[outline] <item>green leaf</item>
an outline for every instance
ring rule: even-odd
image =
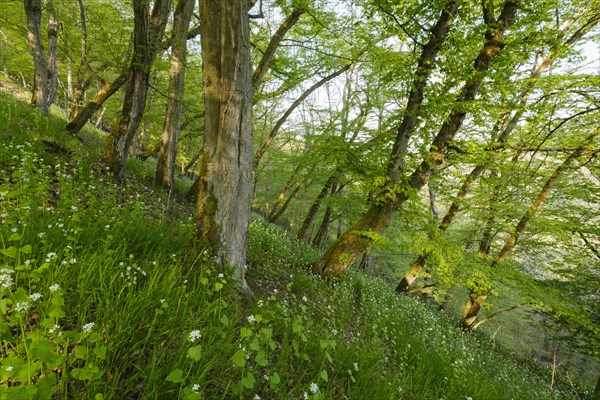
[[[88,352],[88,348],[85,346],[78,345],[74,347],[74,356],[79,359],[85,359],[87,356]]]
[[[247,388],[249,389],[253,389],[255,385],[256,381],[254,376],[252,373],[248,373],[241,381],[242,385]]]
[[[251,350],[256,351],[260,350],[260,344],[258,338],[255,338],[250,344],[249,346]]]
[[[93,351],[97,358],[98,358],[102,360],[106,359],[107,347],[102,345],[97,347],[93,349]]]
[[[321,379],[326,382],[328,382],[329,379],[328,374],[326,370],[322,370],[320,374]]]
[[[91,363],[87,363],[83,368],[76,368],[72,370],[71,375],[75,378],[79,380],[93,380],[99,378],[102,374],[98,366]]]
[[[220,322],[225,326],[228,326],[229,324],[229,320],[227,316],[225,315],[224,315],[220,318]]]
[[[270,376],[269,381],[270,387],[271,389],[275,389],[280,383],[281,381],[280,377],[277,372],[274,372],[273,375]]]
[[[235,354],[231,357],[231,361],[233,361],[233,363],[239,367],[244,367],[246,364],[246,354],[244,350],[240,349],[238,349]]]
[[[32,246],[30,245],[26,245],[20,248],[20,252],[23,254],[30,254],[32,251]]]
[[[0,250],[1,253],[6,256],[11,258],[15,258],[17,254],[17,248],[14,246],[13,246],[8,247],[8,248]]]
[[[166,381],[174,383],[180,383],[184,382],[183,374],[183,370],[177,369],[173,371],[166,377]]]
[[[252,330],[246,327],[242,327],[240,330],[240,334],[241,338],[245,338],[248,337],[252,335]]]
[[[57,390],[57,374],[50,374],[43,377],[38,380],[35,385],[36,389],[37,389],[36,394],[31,400],[46,400],[54,398],[53,395]]]
[[[8,242],[19,241],[22,239],[22,236],[19,234],[15,232],[11,234],[8,239]]]
[[[201,345],[195,345],[197,346],[190,347],[188,350],[187,354],[191,359],[195,361],[199,361],[201,357],[202,354]]]
[[[266,354],[264,350],[260,350],[256,355],[255,360],[256,364],[263,367],[268,365],[268,360],[266,356]]]

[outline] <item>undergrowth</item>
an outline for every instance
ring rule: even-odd
[[[383,281],[352,272],[344,281],[329,285],[308,272],[306,267],[319,256],[317,251],[257,217],[252,220],[248,248],[249,280],[257,296],[250,302],[237,295],[228,271],[217,269],[210,254],[195,242],[190,207],[181,204],[178,214],[165,210],[166,197],[160,189],[143,185],[144,176],[134,177],[126,188],[115,183],[97,160],[100,149],[89,143],[102,143],[91,139],[84,144],[62,132],[63,121],[57,117],[44,118],[26,106],[0,94],[0,294],[0,399],[453,399],[567,399],[576,396],[567,383],[550,390],[547,373],[530,363],[493,351],[486,343],[455,328],[454,321],[407,297],[396,296]],[[137,166],[138,174],[151,173]]]

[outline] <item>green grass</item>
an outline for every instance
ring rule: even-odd
[[[0,399],[419,399],[574,399],[573,389],[562,381],[551,391],[549,373],[528,362],[492,350],[487,342],[459,331],[451,319],[409,298],[396,295],[383,281],[352,272],[345,281],[330,286],[305,269],[319,253],[257,217],[252,220],[248,249],[249,279],[257,298],[249,303],[236,294],[228,272],[217,269],[208,253],[193,239],[192,205],[180,204],[175,213],[164,210],[168,194],[150,184],[152,171],[134,160],[135,175],[128,187],[117,186],[97,161],[103,140],[92,130],[83,133],[85,144],[63,132],[64,121],[57,117],[44,118],[27,106],[0,93],[0,294],[0,355]]]

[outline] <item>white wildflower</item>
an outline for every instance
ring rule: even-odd
[[[200,388],[200,385],[198,384],[194,384],[192,387],[192,391],[197,392],[199,392]]]
[[[92,330],[95,325],[94,321],[89,323],[85,324],[82,328],[83,333],[88,333]]]
[[[34,293],[30,295],[29,298],[34,302],[42,298],[43,297],[42,294],[38,293]]]
[[[194,330],[189,333],[189,338],[191,342],[194,342],[200,338],[201,338],[201,334],[199,330]]]
[[[24,312],[28,311],[30,307],[30,303],[28,302],[18,302],[20,303],[16,303],[15,308],[16,311],[19,312]]]
[[[251,315],[247,317],[248,322],[251,323],[255,322],[255,320],[256,320],[254,315]]]
[[[310,385],[310,391],[313,393],[317,393],[319,389],[317,384],[313,382]]]
[[[55,292],[59,290],[60,288],[61,287],[57,284],[54,284],[50,286],[49,289],[51,292]]]
[[[11,286],[12,286],[13,282],[13,278],[12,278],[11,274],[14,273],[14,270],[3,268],[4,269],[0,269],[0,288],[2,289],[6,289]]]

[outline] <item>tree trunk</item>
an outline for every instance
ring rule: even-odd
[[[7,65],[6,57],[7,39],[4,33],[0,30],[0,35],[2,35],[2,40],[0,40],[0,60],[2,71],[2,72],[6,78],[9,78],[10,76]]]
[[[404,276],[400,282],[395,289],[397,293],[408,293],[411,286],[418,277],[420,273],[423,269],[428,258],[430,253],[426,253],[421,255],[414,261],[409,270]]]
[[[202,164],[195,221],[200,241],[210,245],[220,265],[231,264],[235,269],[234,278],[243,292],[251,293],[245,279],[247,234],[249,225],[252,188],[252,92],[250,70],[250,51],[248,7],[247,1],[201,0],[201,40],[205,105],[205,135],[202,153]]]
[[[71,57],[68,57],[67,72],[66,101],[66,108],[67,118],[75,114],[74,110],[76,109],[76,105],[74,103],[73,77],[72,62]]]
[[[32,97],[31,104],[37,107],[45,114],[49,113],[48,92],[48,79],[47,62],[41,36],[40,28],[42,7],[41,0],[24,0],[24,7],[27,20],[28,42],[33,56],[34,72],[34,77],[32,91]]]
[[[118,180],[125,181],[126,162],[131,144],[136,135],[145,109],[149,83],[151,67],[158,44],[161,42],[170,10],[171,0],[157,0],[154,4],[152,15],[149,15],[149,0],[134,0],[134,53],[129,70],[129,75],[122,100],[118,120],[111,130],[103,154],[103,159]]]
[[[319,248],[323,248],[328,236],[329,228],[331,221],[331,216],[333,210],[331,206],[328,206],[325,211],[321,224],[312,242],[315,247]]]
[[[269,64],[283,38],[288,31],[297,23],[301,16],[306,10],[305,8],[294,8],[290,15],[283,21],[271,39],[259,63],[255,69],[252,76],[252,82],[253,92],[256,92],[265,74],[269,67]]]
[[[507,256],[511,250],[515,247],[520,236],[525,230],[529,222],[542,205],[543,206],[549,195],[552,189],[564,171],[571,167],[572,162],[583,154],[586,143],[592,143],[600,134],[600,130],[596,129],[593,133],[588,136],[580,148],[575,151],[559,165],[547,180],[536,198],[519,221],[513,233],[507,239],[504,245],[491,263],[492,268],[497,267]],[[461,323],[463,327],[469,329],[475,320],[483,302],[485,301],[487,294],[478,293],[471,289],[468,301],[465,306]]]
[[[421,189],[436,166],[442,163],[446,152],[448,143],[454,136],[460,127],[467,113],[464,109],[455,109],[449,116],[434,139],[426,157],[409,178],[406,185],[401,185],[404,170],[403,157],[410,137],[417,121],[425,86],[441,44],[447,33],[458,6],[453,2],[445,6],[439,20],[432,30],[432,35],[429,42],[423,49],[405,113],[394,143],[388,170],[389,183],[381,189],[374,203],[363,217],[335,242],[325,254],[313,267],[313,271],[328,278],[341,277],[373,241],[378,236],[388,227],[394,213],[409,197],[409,192]],[[502,48],[501,41],[505,31],[515,19],[518,1],[507,1],[498,21],[494,21],[493,26],[485,35],[487,40],[473,64],[477,73],[466,81],[456,100],[457,105],[474,99],[492,60],[500,53]]]
[[[313,221],[319,209],[322,202],[332,188],[334,187],[336,179],[336,174],[334,173],[327,181],[318,195],[312,204],[308,212],[298,233],[297,238],[300,240],[307,241],[307,235],[308,229],[310,225]]]
[[[183,109],[184,87],[185,70],[187,47],[187,34],[194,6],[196,0],[179,0],[175,9],[173,26],[171,64],[169,72],[169,84],[167,105],[156,172],[156,182],[172,189],[174,182],[174,175],[177,151],[177,146]]]
[[[275,223],[278,219],[287,209],[292,200],[293,200],[301,189],[306,186],[307,182],[308,181],[304,180],[297,185],[279,210],[274,207],[269,215],[268,214],[267,220],[271,223]]]
[[[58,81],[57,68],[58,31],[59,23],[58,19],[57,19],[53,0],[46,0],[46,6],[48,14],[48,19],[47,36],[48,34],[47,44],[48,48],[47,59],[48,89],[48,105],[52,104],[56,101]]]
[[[100,109],[106,100],[107,100],[122,87],[128,78],[128,72],[124,72],[112,82],[105,84],[85,106],[76,113],[66,126],[66,130],[75,135],[79,132],[92,116],[96,112]]]

